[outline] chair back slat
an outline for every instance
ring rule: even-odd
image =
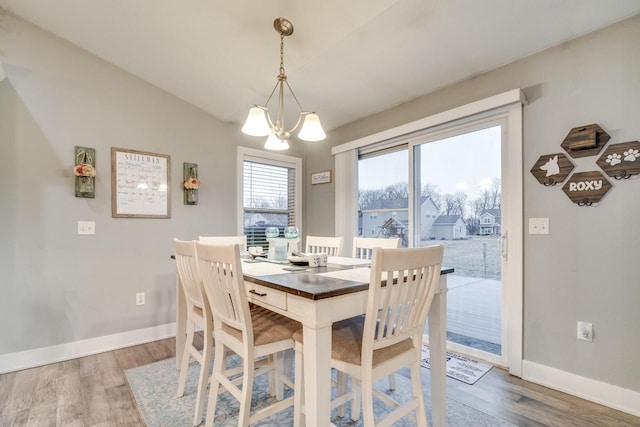
[[[352,257],[362,259],[371,259],[374,247],[387,248],[396,248],[400,247],[400,238],[376,238],[354,237],[353,242]]]
[[[228,245],[210,245],[197,242],[198,265],[202,276],[205,294],[212,308],[217,327],[222,323],[241,331],[244,339],[249,343],[253,343],[253,330],[247,297],[245,293],[243,275],[239,253],[240,249],[240,244]]]
[[[422,340],[422,333],[428,312],[438,286],[444,246],[440,244],[436,246],[411,249],[374,249],[363,340],[362,361],[371,361],[372,356],[366,353],[392,345],[410,338],[416,345]]]
[[[306,246],[305,253],[325,253],[329,256],[341,256],[342,250],[343,241],[343,237],[332,237],[310,236],[306,236]]]
[[[196,251],[196,241],[182,241],[174,238],[173,243],[176,266],[185,296],[187,304],[195,306],[204,309],[204,294],[201,277],[198,269]]]

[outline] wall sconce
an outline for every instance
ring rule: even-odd
[[[95,149],[87,147],[77,146],[75,148],[75,164],[74,168],[75,182],[75,197],[88,198],[95,198],[95,178],[96,174],[95,165]]]
[[[183,172],[184,180],[183,184],[184,190],[184,205],[197,205],[198,201],[198,190],[200,186],[200,182],[198,178],[198,165],[193,163],[186,163],[186,161],[183,165]]]

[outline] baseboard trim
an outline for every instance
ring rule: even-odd
[[[522,378],[528,381],[538,384],[560,391],[618,410],[628,413],[635,416],[640,416],[640,392],[638,392],[613,385],[529,361],[524,360],[522,366]]]
[[[157,326],[83,340],[47,347],[0,355],[0,374],[26,369],[104,352],[176,336],[176,323],[171,323]]]

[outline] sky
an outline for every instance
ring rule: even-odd
[[[500,178],[501,160],[500,127],[496,126],[465,134],[422,144],[420,157],[422,169],[421,179],[423,184],[427,181],[437,185],[442,194],[464,191],[472,200],[480,195],[480,191],[492,182],[494,178]],[[406,150],[361,160],[359,164],[359,188],[368,190],[379,189],[398,182],[408,182],[408,154]]]

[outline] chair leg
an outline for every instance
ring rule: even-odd
[[[375,426],[375,420],[373,406],[373,384],[371,376],[370,377],[371,372],[365,372],[365,376],[366,377],[362,378],[360,390],[361,392],[362,402],[363,424],[366,426]]]
[[[391,374],[388,376],[389,384],[389,390],[394,391],[392,390],[396,390],[396,379],[395,374]]]
[[[347,393],[347,376],[345,373],[338,371],[337,374],[337,397],[341,396]],[[346,412],[346,403],[338,407],[338,416],[341,418],[345,416]]]
[[[359,380],[351,378],[351,389],[354,394],[354,397],[352,402],[351,411],[351,419],[354,421],[358,421],[360,418],[360,414],[362,406],[362,386]]]
[[[418,398],[418,405],[416,411],[416,419],[418,427],[428,427],[427,420],[423,397],[423,391],[421,379],[421,366],[419,361],[411,364],[411,377],[413,397],[414,399]]]
[[[178,388],[176,396],[181,398],[184,394],[184,391],[188,367],[190,361],[191,355],[188,349],[193,346],[194,335],[195,331],[195,326],[193,322],[189,319],[187,319],[188,324],[187,327],[187,335],[183,352],[182,357],[179,377],[178,384]]]
[[[221,344],[215,346],[215,351],[213,371],[211,378],[211,383],[208,397],[207,414],[206,416],[205,427],[213,427],[220,383],[218,376],[224,374],[223,372],[225,368],[224,364],[225,362],[225,346]]]
[[[273,369],[268,372],[267,377],[268,375],[268,392],[271,397],[276,396],[276,384],[277,380],[275,370],[274,371]],[[267,356],[268,362],[267,362],[270,366],[274,366],[275,364],[275,355],[271,354]]]
[[[243,372],[242,391],[240,401],[240,406],[238,422],[238,427],[248,427],[249,423],[251,403],[252,389],[253,388],[254,358],[249,352],[246,352],[243,358]]]
[[[303,354],[302,344],[296,341],[294,349],[294,360],[295,358],[294,373],[294,427],[305,427],[305,418],[303,412],[304,397]]]
[[[282,379],[283,374],[284,376],[284,352],[280,352],[275,355],[274,367],[275,373],[275,392],[276,400],[281,401],[284,397],[284,385]]]
[[[200,372],[197,389],[195,413],[193,423],[195,427],[200,424],[202,420],[205,398],[209,377],[209,370],[214,349],[213,346],[213,338],[212,334],[205,334],[202,355],[202,363],[200,368]],[[205,330],[212,330],[212,324],[205,327]]]

